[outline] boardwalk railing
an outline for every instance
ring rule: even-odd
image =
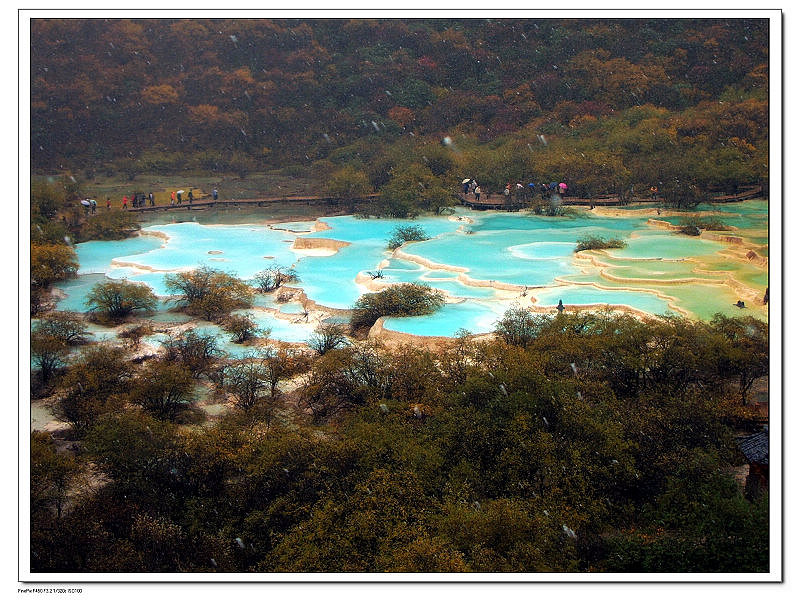
[[[473,194],[460,194],[460,200],[462,204],[476,210],[498,210],[517,211],[529,206],[535,201],[549,202],[549,198],[542,201],[538,193],[532,198],[528,195],[522,197],[508,196],[501,194],[482,194],[479,200],[475,198]],[[601,196],[595,199],[572,197],[568,196],[560,199],[562,205],[616,205],[621,203],[617,196]]]

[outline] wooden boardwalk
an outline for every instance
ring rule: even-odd
[[[708,202],[734,202],[757,198],[763,196],[763,190],[761,186],[753,186],[737,194],[729,195],[713,196],[709,198]]]
[[[499,194],[482,194],[479,200],[475,199],[474,194],[460,194],[460,203],[472,209],[479,210],[507,210],[511,211],[523,209],[529,202],[529,200],[518,201],[511,197],[507,203],[505,195]]]
[[[244,207],[248,206],[265,207],[276,204],[315,204],[322,203],[335,204],[341,202],[341,199],[325,196],[283,196],[277,197],[234,199],[220,199],[214,200],[209,197],[203,197],[190,203],[185,198],[181,204],[157,204],[153,206],[148,205],[135,208],[130,207],[126,210],[132,212],[151,212],[163,210],[200,210],[219,207],[223,208],[230,207]],[[370,194],[362,198],[358,198],[353,200],[369,200],[379,197],[379,194]]]
[[[458,195],[462,204],[476,210],[498,210],[517,211],[530,205],[532,201],[529,196],[517,201],[513,195],[507,198],[504,194],[481,194],[480,200],[475,199],[473,194],[462,194]],[[623,204],[618,195],[600,195],[594,198],[585,198],[566,196],[561,199],[562,205],[599,206],[615,206]],[[759,197],[763,195],[763,189],[759,186],[753,186],[737,194],[713,196],[708,197],[704,202],[736,202]],[[632,198],[627,202],[663,202],[663,197]],[[541,195],[537,194],[534,199],[539,201]],[[548,202],[549,198],[541,201]]]
[[[460,194],[459,196],[462,204],[476,210],[497,210],[518,211],[531,205],[532,201],[530,197],[526,197],[518,200],[511,196],[508,198],[502,194],[481,194],[480,200],[476,200],[472,194]],[[608,206],[620,204],[619,198],[615,196],[604,196],[593,199],[572,197],[567,196],[562,199],[562,204],[565,205]],[[539,200],[541,196],[537,195],[534,200]],[[547,198],[544,202],[550,202]]]

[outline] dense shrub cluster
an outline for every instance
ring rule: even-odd
[[[115,210],[109,211],[102,210],[83,222],[77,234],[77,241],[100,240],[118,240],[127,238],[140,229],[140,225],[137,220],[135,215],[126,211]]]
[[[90,291],[86,298],[86,306],[99,320],[119,323],[137,311],[151,312],[157,307],[157,299],[151,288],[144,284],[136,283],[125,280],[111,281],[96,284]]]
[[[413,316],[433,313],[445,303],[443,293],[424,284],[416,284],[406,283],[391,286],[379,292],[364,294],[359,298],[354,306],[350,322],[351,328],[356,331],[370,328],[381,316]]]
[[[430,239],[421,226],[415,225],[409,226],[399,226],[394,229],[387,245],[388,249],[393,250],[399,247],[404,243],[411,241],[422,241]]]
[[[727,231],[732,228],[726,225],[719,219],[711,217],[689,217],[681,219],[680,224],[680,233],[687,235],[698,236],[703,230],[716,231]]]
[[[624,248],[626,244],[623,240],[615,238],[608,238],[610,239],[594,236],[589,236],[584,238],[578,239],[575,251],[578,252],[585,250]]]

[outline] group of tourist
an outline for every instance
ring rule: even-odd
[[[183,200],[183,195],[186,191],[182,190],[173,191],[170,196],[170,205],[178,205],[182,204]],[[190,189],[187,196],[187,200],[190,205],[193,203],[194,199],[193,188]]]
[[[183,202],[183,194],[186,192],[183,190],[172,191],[170,197],[170,206],[181,205]],[[195,199],[193,188],[190,189],[186,197],[189,205],[193,203]],[[215,202],[218,200],[219,196],[218,190],[216,188],[212,190],[212,197]]]
[[[473,179],[466,179],[462,181],[463,188],[463,192],[465,196],[469,194],[473,194],[476,200],[480,201],[481,189],[477,182]]]
[[[96,213],[97,203],[94,199],[87,198],[83,200],[82,199],[81,203],[87,215],[91,213],[92,214]]]
[[[135,192],[131,196],[130,200],[131,208],[140,208],[148,205],[155,206],[155,197],[152,191],[147,194]],[[122,207],[125,211],[128,209],[129,199],[127,195],[123,195]],[[107,208],[110,208],[110,199],[107,198]]]
[[[525,187],[520,180],[515,183],[517,184],[507,183],[503,189],[502,194],[507,202],[513,197],[515,201],[532,200],[539,194],[544,201],[550,199],[554,196],[562,197],[565,196],[568,188],[567,184],[563,182],[539,183],[530,182]],[[473,179],[467,178],[462,181],[462,190],[464,196],[472,195],[476,201],[480,201],[481,191],[481,186]]]
[[[127,210],[129,207],[134,208],[139,208],[147,206],[155,207],[155,196],[153,192],[146,194],[137,192],[130,195],[124,195],[122,201],[122,209]],[[179,205],[183,204],[185,191],[181,190],[172,191],[170,195],[170,206]],[[185,198],[190,206],[195,199],[193,188],[190,189]],[[212,192],[212,200],[217,201],[219,197],[218,190],[214,189]],[[111,201],[109,197],[106,197],[106,205],[107,209],[111,209]]]

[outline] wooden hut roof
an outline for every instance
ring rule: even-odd
[[[737,443],[740,449],[745,456],[749,463],[753,464],[768,465],[769,451],[769,435],[767,429],[763,431],[738,439]]]

